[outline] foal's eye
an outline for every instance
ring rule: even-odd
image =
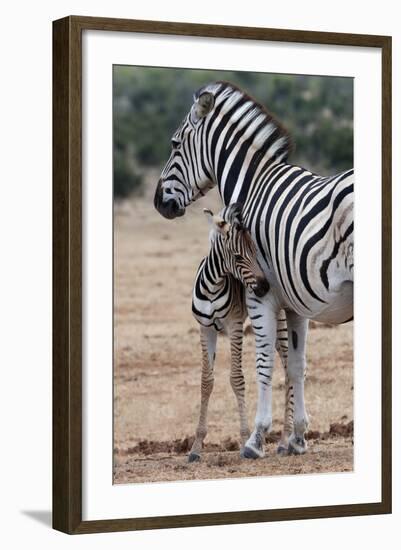
[[[234,254],[234,257],[236,261],[240,261],[242,260],[242,256],[239,254]]]

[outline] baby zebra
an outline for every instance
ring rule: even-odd
[[[249,231],[241,224],[241,208],[235,204],[224,208],[218,215],[214,215],[210,210],[204,209],[211,225],[209,254],[201,261],[194,284],[192,306],[193,315],[200,325],[200,338],[202,351],[201,398],[200,416],[195,439],[189,457],[189,462],[199,460],[203,442],[207,432],[207,409],[214,382],[214,365],[217,333],[223,330],[230,336],[231,352],[231,364],[230,383],[237,399],[240,419],[240,434],[242,447],[248,438],[249,432],[245,404],[245,384],[242,368],[242,353],[243,323],[247,316],[245,300],[245,286],[261,298],[268,291],[269,285],[256,259],[256,248]]]
[[[200,415],[195,439],[189,455],[189,462],[198,461],[207,431],[207,409],[214,382],[214,365],[217,334],[223,330],[230,336],[231,352],[231,365],[230,382],[237,399],[240,419],[240,435],[242,448],[248,438],[249,432],[245,403],[245,384],[242,368],[242,353],[243,323],[247,316],[245,296],[245,286],[260,297],[269,290],[269,285],[262,272],[256,259],[256,248],[249,231],[243,226],[241,218],[241,208],[239,203],[227,206],[216,216],[208,209],[203,209],[211,224],[209,255],[203,259],[198,269],[193,290],[192,310],[195,318],[200,325],[200,336],[202,352],[201,399]],[[284,424],[277,450],[278,454],[286,454],[288,450],[288,439],[293,430],[294,400],[293,388],[289,383],[287,372],[288,340],[286,318],[280,316],[278,320],[276,347],[285,371],[286,390]]]

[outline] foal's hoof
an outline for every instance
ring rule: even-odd
[[[283,445],[279,445],[277,448],[277,454],[280,456],[285,456],[289,454],[289,448]]]
[[[250,459],[254,459],[263,458],[265,454],[263,450],[264,449],[257,449],[256,447],[247,445],[241,451],[240,456],[241,454],[241,458]]]
[[[188,462],[190,463],[195,462],[199,462],[201,458],[201,457],[198,453],[192,452],[191,452],[188,457]]]
[[[293,436],[295,437],[290,438],[289,444],[288,447],[288,454],[291,455],[301,455],[305,453],[307,449],[307,444],[305,440],[305,439],[298,437]]]

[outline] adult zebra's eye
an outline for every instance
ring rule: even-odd
[[[179,148],[181,144],[179,140],[173,139],[171,140],[172,148],[175,150]]]

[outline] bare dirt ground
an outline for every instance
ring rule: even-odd
[[[152,203],[152,185],[144,196],[119,203],[115,208],[115,291],[114,429],[114,483],[129,483],[193,479],[208,479],[324,472],[352,471],[353,467],[353,323],[334,327],[312,324],[308,339],[308,374],[306,384],[306,403],[310,419],[309,452],[302,457],[276,456],[276,441],[282,423],[284,400],[284,377],[278,359],[274,375],[273,398],[273,432],[268,440],[266,458],[249,462],[239,458],[239,424],[235,398],[229,383],[229,340],[223,336],[219,337],[215,373],[215,384],[209,407],[209,428],[201,463],[187,464],[187,456],[198,419],[200,395],[200,375],[201,357],[198,326],[191,313],[191,290],[196,270],[208,247],[208,227],[201,207],[219,209],[218,197],[211,193],[189,209],[184,217],[173,221],[164,220],[155,210]],[[256,408],[256,385],[253,334],[246,329],[243,358],[249,423],[251,428]]]

